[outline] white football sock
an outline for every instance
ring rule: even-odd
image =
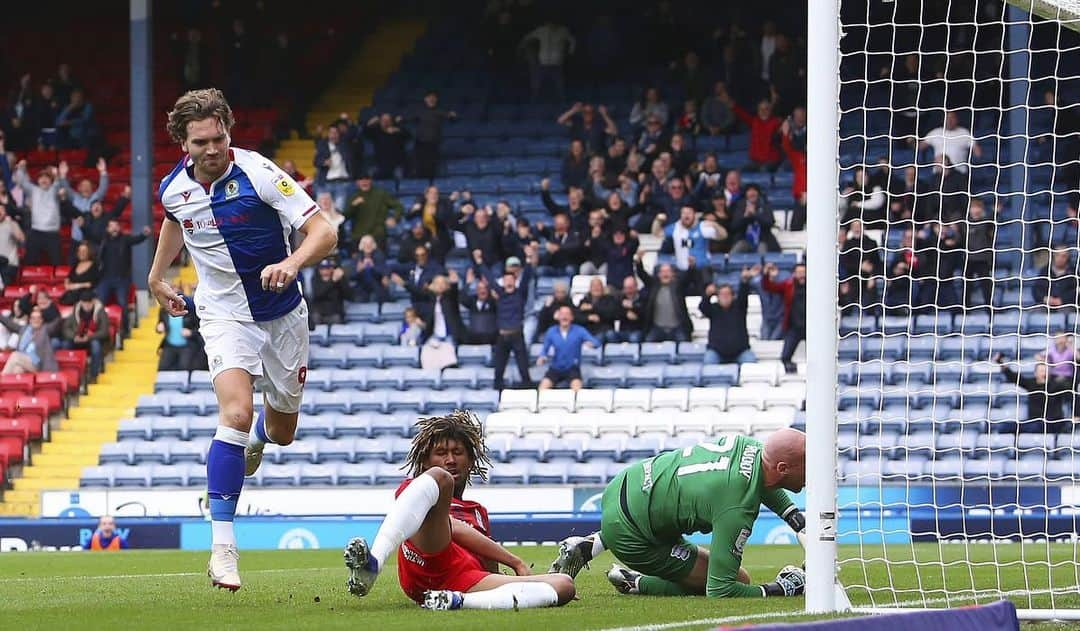
[[[222,544],[235,546],[236,542],[233,523],[232,521],[211,521],[212,531],[212,543],[215,545]]]
[[[541,582],[517,582],[504,585],[491,590],[463,593],[462,609],[508,610],[516,608],[524,609],[555,606],[559,600],[556,590],[549,584]]]
[[[601,539],[599,531],[592,535],[592,543],[591,558],[594,559],[598,557],[605,549],[604,545]]]
[[[383,521],[371,546],[371,555],[377,560],[380,571],[390,554],[396,553],[402,543],[418,531],[433,506],[439,501],[439,485],[432,476],[420,475],[414,479],[398,497]]]

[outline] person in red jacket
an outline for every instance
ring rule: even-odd
[[[762,288],[769,292],[782,295],[785,304],[784,325],[784,341],[781,358],[788,374],[796,373],[796,366],[791,360],[800,341],[806,340],[806,268],[804,264],[798,264],[794,267],[792,276],[782,281],[776,281],[779,271],[774,264],[770,263],[766,265],[762,279]]]
[[[773,114],[774,103],[778,98],[777,92],[772,88],[770,99],[763,99],[757,104],[756,116],[752,115],[736,103],[728,95],[727,103],[732,109],[737,117],[750,128],[751,138],[749,152],[749,161],[741,170],[748,171],[763,171],[775,172],[781,160],[781,154],[775,138],[782,123],[781,119]]]
[[[790,230],[804,230],[806,219],[807,162],[806,150],[799,150],[792,141],[791,135],[791,120],[784,120],[780,129],[781,146],[792,166],[793,174],[792,194],[795,204],[790,224]]]

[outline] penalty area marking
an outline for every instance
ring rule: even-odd
[[[115,575],[79,575],[0,578],[0,584],[40,581],[44,580],[53,581],[60,581],[106,579],[170,578],[175,577],[206,576],[206,572],[175,572],[169,573],[119,574]],[[288,572],[292,573],[301,572],[326,571],[341,568],[331,567],[281,568],[250,570],[245,570],[243,574],[268,574]]]

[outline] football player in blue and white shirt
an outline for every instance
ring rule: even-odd
[[[159,196],[166,212],[147,286],[169,315],[186,315],[185,298],[164,279],[169,266],[186,244],[200,279],[192,302],[199,318],[211,375],[220,410],[219,424],[207,456],[208,495],[212,522],[212,549],[208,570],[213,585],[235,591],[241,585],[238,569],[238,553],[232,523],[244,478],[259,467],[265,442],[287,445],[293,440],[307,369],[308,346],[307,309],[297,278],[298,270],[319,261],[336,249],[336,232],[318,211],[311,197],[271,161],[254,152],[230,147],[230,130],[234,122],[232,111],[219,89],[192,90],[179,98],[168,116],[167,129],[186,154],[160,185]],[[263,391],[265,408],[253,423],[253,389],[257,386]],[[305,237],[294,253],[290,247],[290,235],[296,229]]]

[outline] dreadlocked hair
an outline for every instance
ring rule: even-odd
[[[407,468],[410,476],[414,477],[420,475],[426,462],[435,446],[446,440],[455,440],[461,443],[473,462],[472,468],[468,473],[469,477],[476,475],[486,482],[488,469],[491,463],[484,440],[482,424],[477,416],[469,410],[458,409],[447,415],[419,419],[415,425],[416,434],[413,439],[410,451],[402,468]]]

